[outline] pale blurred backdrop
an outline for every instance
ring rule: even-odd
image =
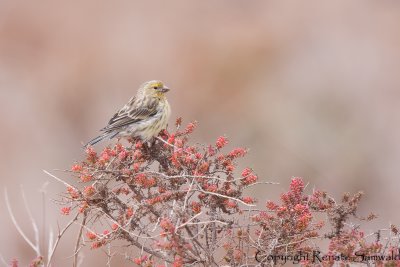
[[[281,185],[262,187],[253,192],[259,199],[276,199],[287,187],[292,176],[302,176],[309,184],[309,191],[314,187],[330,191],[337,198],[345,191],[354,192],[362,190],[367,194],[359,211],[362,216],[374,210],[380,217],[367,230],[400,223],[399,205],[400,143],[400,3],[396,1],[246,1],[242,0],[208,1],[70,1],[28,1],[0,0],[0,122],[1,128],[0,151],[0,254],[8,261],[16,256],[24,267],[35,255],[14,229],[6,210],[3,189],[7,187],[18,220],[32,238],[32,232],[20,195],[20,184],[24,187],[31,208],[42,229],[42,205],[40,189],[48,181],[47,191],[45,232],[63,225],[67,218],[61,217],[59,207],[50,200],[57,199],[64,187],[44,174],[44,168],[68,180],[68,175],[52,170],[69,168],[74,161],[82,158],[81,143],[95,136],[112,114],[130,98],[143,81],[160,78],[172,89],[168,96],[173,110],[170,124],[181,115],[186,121],[196,120],[200,123],[193,140],[200,142],[213,142],[220,135],[226,134],[230,139],[230,147],[243,146],[250,148],[250,154],[241,167],[251,165],[262,179],[277,182]],[[75,227],[68,233],[56,255],[55,266],[71,266],[72,242],[77,235]],[[104,252],[85,249],[85,266],[104,266]],[[112,262],[116,266],[132,266],[121,258]]]

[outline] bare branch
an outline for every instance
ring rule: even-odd
[[[4,265],[5,267],[9,267],[9,265],[5,260],[1,254],[0,255],[0,260]]]
[[[6,187],[4,191],[5,193],[5,200],[8,211],[12,221],[14,225],[19,233],[23,238],[35,252],[36,254],[36,256],[40,256],[40,251],[39,247],[34,244],[25,234],[19,225],[13,213],[10,203],[7,190]]]
[[[48,249],[47,255],[50,255],[54,244],[54,235],[53,228],[50,227],[49,234]]]
[[[79,190],[76,187],[68,183],[52,174],[45,170],[42,171],[51,177],[55,179],[61,183],[63,183],[65,186],[70,187],[76,190]]]
[[[44,251],[45,247],[46,231],[47,227],[46,222],[46,199],[45,197],[47,192],[46,189],[49,183],[47,180],[41,187],[39,191],[41,193],[42,197],[42,236],[42,242],[41,246],[43,249]]]
[[[238,202],[246,206],[250,207],[254,207],[257,205],[249,204],[237,198],[232,197],[228,196],[213,192],[209,191],[206,191],[202,189],[198,188],[199,189],[193,189],[199,191],[203,193],[213,195],[224,198],[230,199]]]
[[[41,255],[40,250],[40,249],[39,230],[37,225],[29,208],[27,200],[22,185],[20,185],[22,198],[23,200],[26,211],[31,222],[35,237],[35,247],[39,248],[38,249],[39,255],[37,255],[37,256]]]

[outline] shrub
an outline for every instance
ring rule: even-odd
[[[61,215],[73,216],[71,223],[59,234],[59,238],[72,223],[81,218],[81,227],[74,253],[74,266],[77,266],[77,256],[82,247],[88,246],[92,249],[105,249],[109,263],[116,254],[130,255],[126,259],[139,266],[263,266],[281,264],[289,262],[306,266],[332,266],[339,261],[343,265],[356,262],[368,265],[385,266],[399,266],[399,257],[398,229],[394,226],[367,235],[356,222],[373,220],[373,213],[366,218],[359,217],[356,212],[363,193],[345,194],[341,201],[336,201],[325,192],[317,190],[308,190],[302,179],[297,177],[292,178],[289,190],[281,195],[278,201],[257,201],[251,194],[250,187],[272,184],[263,180],[250,168],[238,170],[238,161],[248,153],[245,148],[225,149],[229,139],[221,135],[213,145],[195,145],[189,142],[191,133],[196,129],[196,123],[190,123],[183,129],[178,118],[175,131],[171,133],[163,131],[153,143],[143,143],[139,140],[131,140],[127,146],[120,143],[107,147],[100,152],[91,147],[86,149],[85,160],[75,163],[71,169],[71,180],[63,181],[53,176],[68,187],[62,197]],[[58,239],[47,262],[48,266],[57,245]],[[41,256],[37,264],[31,266],[40,266],[44,261]],[[12,266],[18,266],[16,260]]]

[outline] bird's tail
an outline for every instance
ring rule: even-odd
[[[111,133],[109,132],[107,133],[108,132],[104,133],[89,141],[84,147],[87,148],[88,146],[92,146],[106,138],[110,138],[110,139],[116,136],[119,133]]]

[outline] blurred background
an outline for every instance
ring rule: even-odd
[[[46,0],[41,2],[1,0],[0,5],[0,196],[0,253],[7,262],[16,256],[24,267],[35,254],[17,233],[6,210],[3,189],[7,188],[15,214],[23,229],[33,236],[20,193],[22,184],[34,215],[47,236],[50,226],[56,232],[57,224],[64,225],[67,219],[60,216],[60,207],[52,202],[65,187],[44,174],[43,168],[67,180],[67,175],[53,169],[69,169],[73,162],[82,158],[81,144],[96,135],[113,113],[131,97],[143,81],[161,78],[172,90],[168,95],[172,108],[171,125],[176,117],[183,116],[185,122],[196,120],[200,123],[193,140],[200,142],[214,142],[219,135],[226,134],[230,139],[229,147],[242,146],[250,148],[250,154],[242,163],[254,168],[262,180],[279,182],[280,185],[262,187],[253,192],[260,200],[275,199],[287,188],[292,176],[302,176],[309,183],[308,189],[315,187],[328,191],[337,198],[344,192],[364,191],[366,195],[360,210],[361,216],[373,211],[380,216],[366,230],[388,227],[389,223],[400,224],[400,215],[397,211],[400,168],[400,30],[400,3],[393,1],[341,1],[321,2],[247,1],[231,0],[209,2],[201,1],[75,1],[63,2]],[[72,242],[77,234],[75,228],[67,233],[56,255],[55,266],[71,266]],[[85,266],[103,266],[105,255],[101,250],[91,252],[85,249]],[[46,220],[42,222],[43,201],[40,191],[46,182]],[[115,259],[116,266],[129,266],[126,261]]]

